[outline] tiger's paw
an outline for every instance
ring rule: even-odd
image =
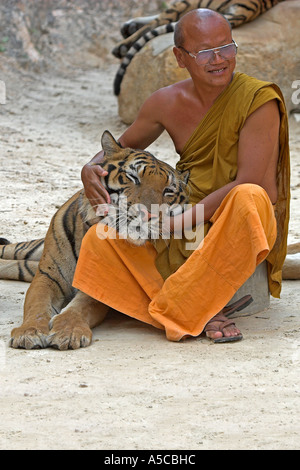
[[[124,58],[127,53],[132,45],[132,43],[126,43],[122,42],[118,44],[113,48],[112,53],[115,57],[120,59]]]
[[[40,325],[37,326],[24,323],[21,327],[16,328],[12,330],[11,334],[10,345],[12,348],[35,349],[40,349],[48,347],[48,336],[49,332],[48,325],[44,327]]]
[[[140,19],[138,18],[134,19],[131,19],[127,21],[121,26],[120,31],[124,39],[128,38],[129,37],[137,31],[144,26],[144,23],[138,20]]]
[[[60,350],[75,349],[82,347],[86,347],[90,345],[92,340],[92,332],[87,323],[82,318],[80,314],[66,311],[66,312],[57,315],[52,318],[49,324],[50,330],[48,337],[49,346],[56,348]]]

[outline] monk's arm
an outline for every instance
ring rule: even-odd
[[[119,141],[122,146],[136,149],[145,149],[157,139],[161,135],[164,130],[164,127],[161,122],[162,120],[160,115],[163,108],[164,110],[163,101],[163,94],[161,90],[159,90],[152,94],[144,103],[139,112],[137,117],[133,123],[122,135],[119,139]]]
[[[148,98],[142,107],[135,121],[124,133],[119,139],[120,144],[125,147],[144,149],[159,137],[159,135],[163,132],[164,128],[160,122],[160,110],[165,108],[161,105],[162,93],[158,91]],[[104,176],[108,173],[101,167],[101,163],[104,153],[102,149],[100,152],[96,154],[90,162],[83,167],[81,174],[82,181],[85,189],[85,193],[92,206],[97,204],[110,203],[110,196],[100,181],[101,176]]]
[[[247,183],[252,183],[262,186],[267,192],[272,202],[276,202],[277,195],[276,182],[276,170],[278,155],[278,148],[280,119],[278,107],[276,99],[266,103],[259,108],[248,117],[240,133],[238,152],[238,157],[237,174],[236,179],[210,194],[201,201],[204,207],[204,216],[205,222],[209,220],[231,189],[240,184]],[[190,227],[196,225],[196,218],[197,204],[193,208],[186,212],[184,220],[185,226]],[[176,231],[182,227],[182,216],[175,216],[171,222],[171,228]]]

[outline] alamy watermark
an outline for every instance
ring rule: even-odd
[[[4,81],[0,80],[0,104],[6,104],[6,86]]]
[[[179,205],[170,207],[166,204],[151,204],[149,208],[142,204],[128,205],[126,196],[120,196],[116,204],[110,204],[98,205],[96,215],[103,217],[98,224],[96,229],[97,235],[100,239],[104,239],[108,238],[112,239],[121,238],[138,245],[147,240],[155,240],[162,239],[167,240],[171,238],[185,240],[185,248],[188,250],[196,250],[204,237],[204,207],[201,203],[194,206],[186,203],[183,207]],[[171,229],[171,223],[172,219],[176,221],[175,227]]]

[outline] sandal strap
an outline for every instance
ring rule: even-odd
[[[235,325],[235,321],[228,319],[223,315],[219,314],[209,321],[205,327],[204,331],[207,332],[217,332],[219,331],[223,333],[223,329],[231,325]],[[218,326],[213,324],[215,322],[220,322],[222,323]]]
[[[219,329],[223,334],[223,329],[231,325],[235,325],[235,322],[232,320],[226,320],[225,322],[220,325]]]
[[[246,295],[235,302],[231,304],[226,306],[222,309],[222,313],[227,316],[229,316],[237,311],[240,311],[247,307],[247,306],[253,302],[253,299],[251,295]]]
[[[220,331],[222,334],[224,329],[225,328],[231,325],[235,325],[234,321],[227,318],[236,311],[243,310],[247,306],[253,301],[252,295],[247,295],[230,305],[226,306],[216,315],[207,323],[204,329],[205,332],[216,332]],[[220,322],[219,326],[214,325],[213,322]]]

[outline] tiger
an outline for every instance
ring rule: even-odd
[[[122,25],[121,29],[121,33],[125,39],[120,42],[113,48],[112,53],[114,56],[122,60],[115,77],[113,86],[115,95],[118,96],[121,90],[121,84],[127,68],[134,57],[144,46],[150,40],[160,35],[174,32],[176,22],[189,11],[200,8],[207,8],[221,13],[229,22],[232,28],[238,27],[245,23],[252,21],[265,12],[284,0],[242,0],[238,1],[234,0],[180,0],[172,3],[171,6],[160,14],[148,17],[140,17],[129,20]]]
[[[52,218],[45,238],[22,243],[10,244],[3,238],[0,248],[0,279],[7,279],[31,282],[25,298],[23,324],[11,331],[10,346],[14,348],[34,349],[52,347],[62,350],[89,346],[92,340],[92,328],[103,321],[110,308],[71,287],[82,240],[86,232],[92,225],[101,223],[102,227],[109,226],[124,239],[126,234],[117,214],[122,200],[126,200],[129,208],[127,226],[138,216],[144,230],[135,231],[134,236],[128,231],[127,242],[136,245],[142,245],[148,240],[156,240],[161,234],[160,223],[152,233],[151,214],[151,205],[165,207],[169,216],[184,208],[189,198],[188,184],[189,171],[181,173],[166,163],[155,158],[150,152],[122,147],[114,138],[109,131],[104,131],[101,141],[104,157],[100,165],[109,173],[101,178],[101,182],[110,195],[112,201],[106,215],[108,205],[92,207],[82,188],[59,208]],[[112,207],[117,215],[114,219],[109,213]]]

